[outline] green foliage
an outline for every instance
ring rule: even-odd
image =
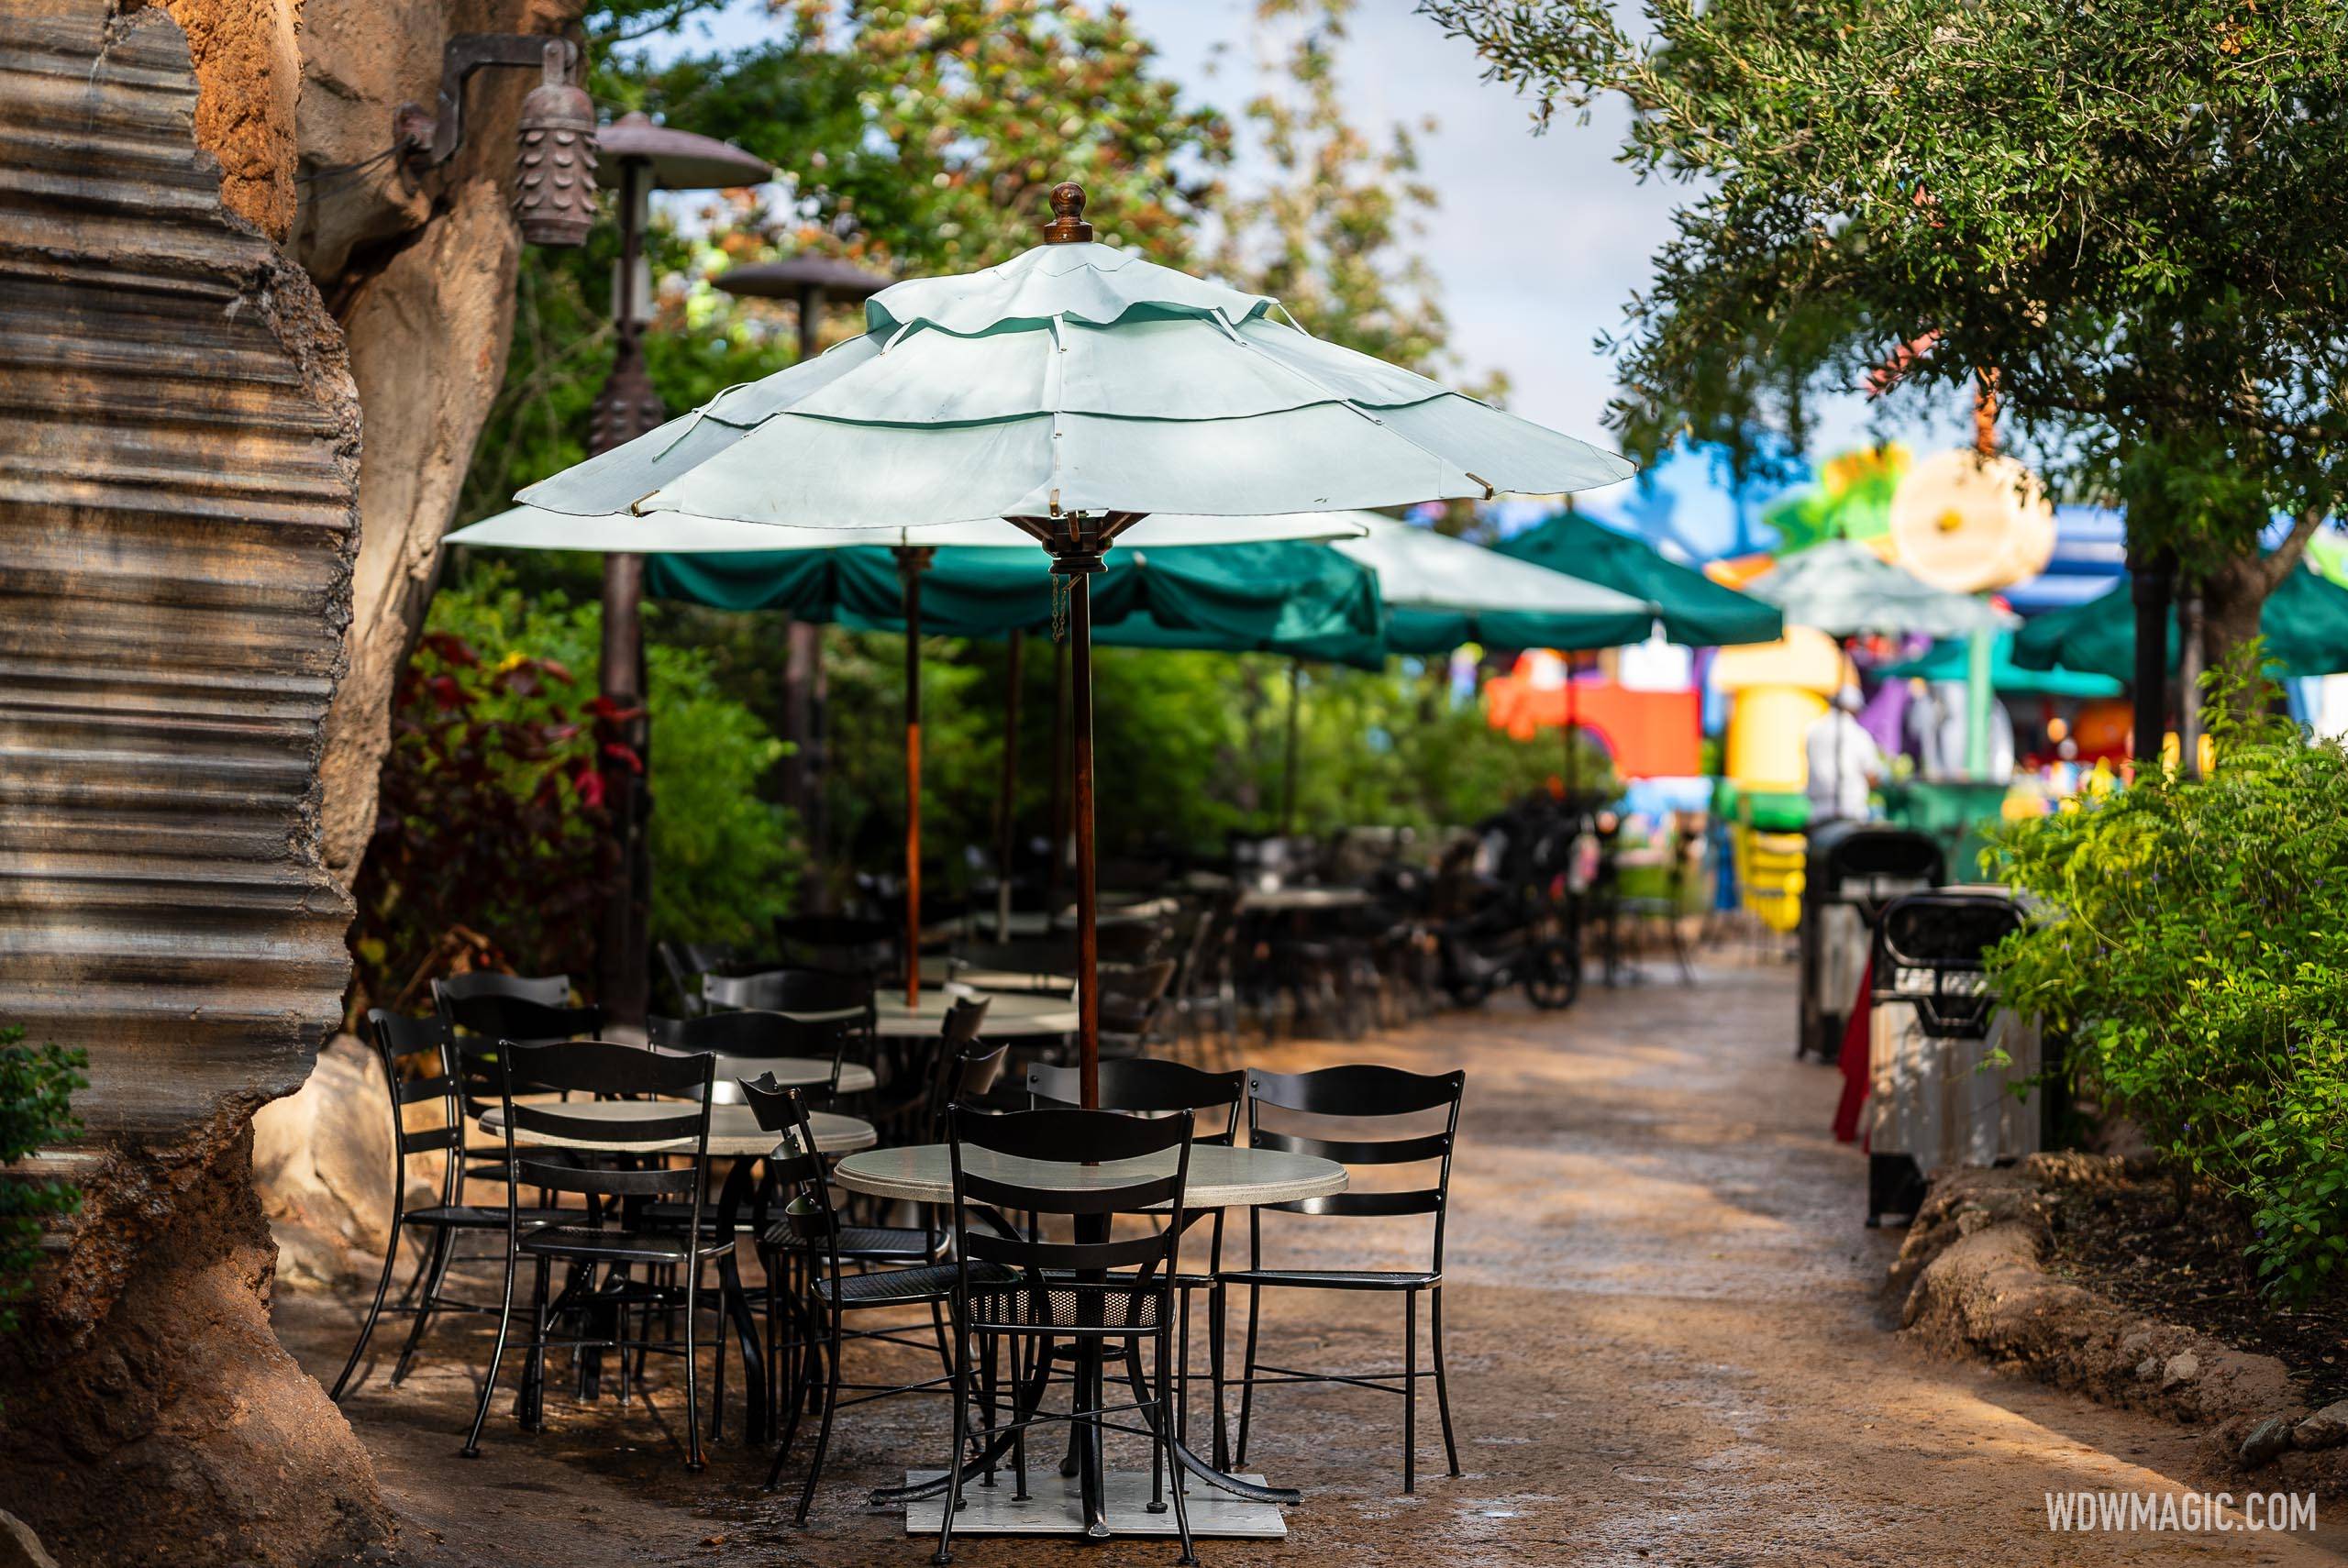
[[[2311,742],[2284,720],[2242,716],[2230,677],[2213,680],[2209,713],[2217,762],[2206,781],[2156,774],[2084,809],[2008,825],[1996,834],[1988,859],[1997,875],[2041,902],[2046,915],[1994,954],[1991,974],[2010,1003],[2068,1032],[2081,1086],[2133,1120],[2176,1164],[2233,1202],[2253,1226],[2252,1262],[2273,1294],[2296,1300],[2348,1278],[2348,754],[2337,741]]]
[[[24,1026],[0,1027],[0,1166],[10,1166],[39,1151],[74,1136],[82,1126],[70,1109],[72,1092],[87,1087],[85,1052],[51,1045],[26,1046]],[[17,1306],[29,1292],[41,1234],[53,1217],[73,1212],[80,1205],[80,1190],[70,1182],[12,1173],[0,1176],[0,1333],[18,1328]]]
[[[2318,519],[2340,502],[2348,291],[2348,210],[2336,198],[2348,171],[2348,6],[2239,0],[2025,0],[1954,6],[1938,0],[1651,0],[1630,17],[1606,0],[1425,0],[1422,9],[1478,45],[1493,78],[1573,110],[1617,97],[1635,111],[1620,158],[1635,171],[1690,186],[1650,288],[1631,304],[1615,422],[1634,451],[1652,454],[1684,436],[1724,442],[1750,467],[1798,450],[1805,394],[1882,373],[1879,384],[1960,386],[1993,370],[2001,411],[2061,481],[2126,501],[2138,544],[2178,548],[2197,575],[2245,557],[2274,512]]]
[[[537,972],[592,970],[597,915],[616,875],[598,757],[616,738],[612,712],[595,696],[601,608],[550,592],[530,596],[499,569],[477,568],[465,586],[445,586],[433,601],[425,635],[394,697],[393,749],[385,766],[377,832],[357,889],[360,915],[353,935],[362,1000],[398,999],[474,935],[490,944],[474,959]],[[719,690],[711,654],[656,644],[648,648],[654,937],[757,941],[790,906],[803,854],[787,812],[759,796],[783,747],[757,715]]]

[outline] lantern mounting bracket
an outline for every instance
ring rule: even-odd
[[[411,177],[448,161],[460,148],[463,137],[462,94],[467,80],[482,68],[504,67],[543,70],[548,80],[576,84],[581,61],[579,45],[571,39],[547,35],[465,33],[450,36],[444,48],[443,72],[435,111],[427,113],[421,105],[404,102],[394,111],[394,134],[401,149],[401,163]]]

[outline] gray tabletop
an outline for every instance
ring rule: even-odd
[[[1288,1152],[1203,1145],[1192,1148],[1184,1207],[1202,1209],[1253,1206],[1328,1196],[1344,1190],[1348,1181],[1345,1168],[1333,1161]],[[834,1174],[838,1186],[875,1196],[922,1202],[950,1202],[952,1196],[950,1156],[947,1145],[936,1143],[864,1151],[841,1161]],[[1171,1172],[1172,1155],[1093,1165],[1023,1159],[969,1149],[967,1169],[1005,1182],[1080,1190],[1130,1185],[1156,1172]]]
[[[1030,1037],[1072,1033],[1079,1028],[1078,1008],[1071,999],[1049,996],[989,992],[990,1005],[981,1035],[990,1038]],[[954,997],[944,990],[924,988],[917,1008],[907,1008],[902,985],[881,993],[877,999],[876,1029],[881,1034],[900,1037],[934,1035],[938,1032]]]
[[[1243,892],[1239,906],[1244,911],[1268,913],[1320,911],[1362,907],[1371,900],[1368,892],[1359,889],[1338,887],[1291,887]]]
[[[755,1079],[769,1072],[781,1087],[807,1087],[829,1083],[833,1066],[828,1059],[784,1056],[781,1057],[740,1056],[720,1053],[714,1068],[720,1088],[730,1088],[734,1079]],[[842,1062],[837,1088],[842,1095],[869,1091],[877,1086],[876,1075],[869,1066],[853,1062]]]
[[[748,1106],[719,1104],[712,1108],[708,1152],[715,1156],[744,1157],[767,1154],[781,1141],[778,1133],[761,1129]],[[820,1152],[836,1154],[869,1149],[878,1139],[872,1125],[863,1120],[831,1112],[813,1111],[809,1116]],[[690,1139],[649,1143],[537,1134],[526,1138],[530,1145],[620,1153],[664,1153],[691,1150]],[[644,1117],[648,1107],[642,1101],[575,1101],[560,1107],[564,1116],[580,1120],[622,1122]],[[483,1131],[494,1136],[503,1134],[502,1107],[490,1107],[479,1121]],[[526,1141],[517,1134],[516,1143]]]

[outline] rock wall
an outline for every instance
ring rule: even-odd
[[[249,1178],[252,1110],[299,1085],[340,1008],[349,901],[316,853],[323,719],[341,668],[358,518],[360,408],[338,331],[311,282],[228,199],[266,213],[275,186],[255,151],[234,179],[198,144],[199,77],[183,28],[161,8],[117,12],[101,0],[18,0],[0,10],[0,949],[7,1020],[89,1053],[91,1088],[77,1100],[90,1140],[65,1158],[85,1187],[84,1209],[42,1277],[23,1332],[0,1344],[0,1504],[32,1525],[68,1567],[160,1558],[184,1564],[305,1563],[362,1547],[389,1528],[366,1456],[339,1415],[274,1341],[266,1312],[275,1252]],[[264,38],[208,38],[209,58],[282,84],[285,15],[254,5],[238,8]]]
[[[526,72],[484,73],[468,92],[469,146],[450,166],[412,183],[386,159],[396,103],[433,101],[450,31],[552,31],[557,9],[522,0],[12,0],[0,6],[0,1021],[90,1052],[84,1142],[50,1158],[84,1186],[84,1210],[57,1242],[22,1333],[0,1344],[0,1507],[29,1521],[66,1566],[165,1560],[182,1568],[341,1561],[390,1533],[364,1452],[322,1391],[275,1343],[267,1315],[278,1260],[251,1171],[255,1110],[301,1087],[342,1008],[349,883],[371,821],[390,677],[420,614],[464,462],[501,377],[516,241],[502,193]],[[363,1146],[342,1133],[269,1143],[272,1167],[352,1199],[316,1227],[364,1245]],[[340,1128],[358,1107],[318,1107],[346,1075],[312,1095],[306,1129]]]

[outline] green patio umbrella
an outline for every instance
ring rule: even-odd
[[[2024,695],[2086,699],[2119,695],[2124,683],[2107,675],[2065,668],[2032,668],[2015,662],[2014,646],[2019,633],[1996,633],[1991,652],[1990,681],[1995,690]],[[1964,640],[1942,640],[1921,656],[1885,668],[1878,672],[1887,679],[1920,679],[1933,682],[1966,681],[1971,678],[1969,647]]]
[[[1092,242],[1080,186],[1056,185],[1043,244],[1007,263],[974,273],[898,283],[867,302],[867,333],[774,377],[724,392],[690,414],[527,489],[519,500],[577,514],[671,511],[783,526],[881,527],[989,516],[1042,546],[1069,584],[1082,1103],[1097,1106],[1099,1023],[1091,695],[1091,581],[1121,533],[1149,513],[1245,517],[1571,491],[1618,481],[1635,470],[1623,459],[1301,331],[1269,297],[1241,293]]]
[[[1001,537],[1001,524],[982,521],[896,529],[790,529],[673,513],[581,516],[522,505],[450,534],[447,542],[472,547],[645,554],[647,591],[653,596],[735,611],[781,609],[798,620],[900,633],[915,618],[927,635],[1012,638],[1010,696],[1015,698],[1022,634],[1050,628],[1053,579],[1047,559],[1032,548],[969,542]],[[1124,549],[1107,563],[1094,591],[1108,639],[1157,646],[1306,653],[1374,665],[1384,658],[1376,575],[1314,542],[1360,531],[1349,513],[1299,513],[1260,518],[1153,516],[1133,528]],[[908,993],[919,993],[920,746],[920,639],[906,639],[907,890]],[[1008,874],[1011,798],[1017,785],[1007,745],[1000,852]],[[1005,725],[1015,742],[1017,706],[1009,701]]]
[[[2013,662],[2027,668],[2044,668],[2056,664],[2131,682],[2134,673],[2135,627],[2131,580],[2124,573],[2108,592],[2086,602],[2031,618],[2015,637]],[[2268,663],[2287,677],[2313,677],[2348,670],[2348,590],[2310,570],[2293,570],[2267,598],[2260,616]],[[2168,627],[2167,663],[2172,669],[2179,663],[2180,641],[2174,617]]]
[[[2018,619],[1983,599],[1934,587],[1885,559],[1867,546],[1833,538],[1784,558],[1778,566],[1747,585],[1751,596],[1777,606],[1789,624],[1810,626],[1839,640],[1869,635],[1955,637],[2013,626]]]
[[[1783,635],[1783,616],[1771,605],[1712,581],[1700,571],[1667,559],[1643,541],[1572,513],[1564,512],[1499,543],[1496,551],[1656,603],[1665,636],[1674,643],[1699,647],[1775,641]]]

